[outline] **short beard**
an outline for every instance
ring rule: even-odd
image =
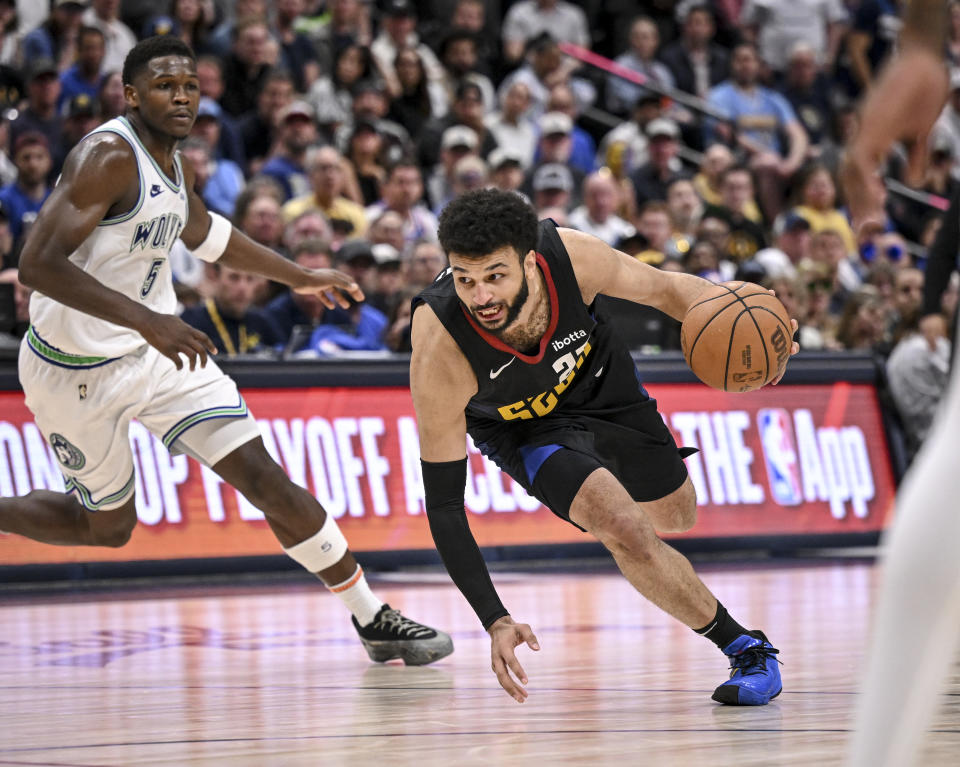
[[[525,273],[524,272],[522,285],[514,299],[508,307],[504,321],[499,327],[493,329],[489,329],[484,326],[482,322],[480,324],[485,330],[498,338],[502,339],[504,333],[513,323],[517,318],[525,305],[529,297],[529,284]],[[473,316],[479,320],[478,311],[486,307],[480,307],[471,311]]]

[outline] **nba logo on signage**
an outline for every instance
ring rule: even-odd
[[[803,500],[799,462],[790,417],[786,410],[781,408],[765,408],[758,411],[757,420],[766,467],[771,495],[778,504],[785,506],[799,505]]]

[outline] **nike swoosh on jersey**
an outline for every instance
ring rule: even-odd
[[[495,371],[493,370],[490,371],[490,379],[492,380],[497,378],[503,370],[513,363],[517,358],[513,356],[509,361]]]

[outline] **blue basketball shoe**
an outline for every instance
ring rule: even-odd
[[[779,650],[773,647],[761,631],[751,631],[741,635],[725,647],[723,651],[730,659],[731,672],[729,680],[715,689],[712,700],[729,705],[765,705],[783,691],[777,656]]]

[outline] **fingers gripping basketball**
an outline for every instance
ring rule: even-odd
[[[726,282],[705,291],[688,311],[682,323],[681,342],[686,362],[701,381],[714,388],[732,392],[752,391],[775,379],[783,370],[789,357],[793,334],[789,315],[780,301],[759,285],[747,282]]]

